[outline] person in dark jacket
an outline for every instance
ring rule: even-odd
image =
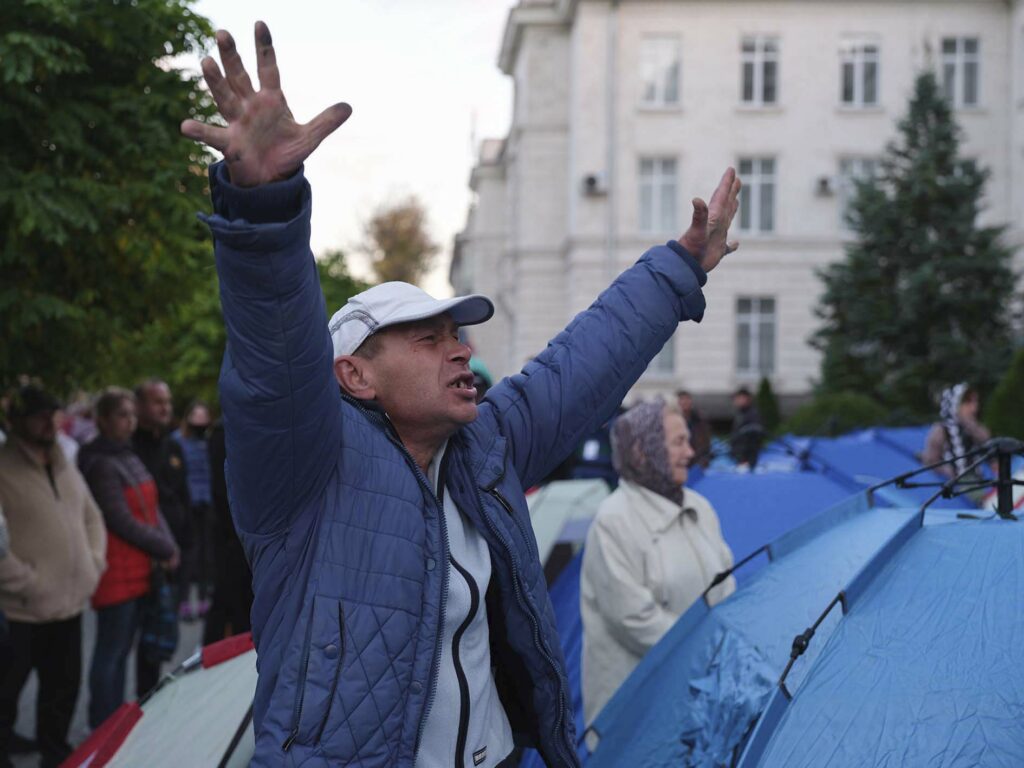
[[[192,529],[187,472],[182,448],[171,436],[173,417],[173,404],[171,390],[166,382],[153,378],[140,383],[135,389],[137,427],[132,436],[131,445],[156,483],[161,512],[168,524],[180,551],[185,551],[191,546]]]
[[[99,436],[81,449],[78,456],[79,466],[102,513],[108,534],[107,567],[92,598],[97,617],[97,635],[89,676],[89,726],[96,729],[124,700],[126,663],[140,629],[142,602],[149,592],[152,565],[155,560],[168,570],[176,569],[179,561],[179,550],[158,505],[156,482],[131,448],[131,438],[136,426],[135,398],[129,390],[109,387],[98,399],[96,409]],[[141,696],[158,683],[159,667],[136,654],[136,691]]]
[[[252,765],[469,766],[491,768],[509,763],[517,746],[535,744],[550,767],[579,766],[565,667],[524,493],[605,421],[682,321],[703,317],[705,276],[734,246],[726,242],[741,184],[729,168],[708,204],[695,200],[692,226],[679,240],[649,250],[517,375],[497,383],[478,406],[468,348],[459,341],[458,326],[485,322],[494,311],[491,301],[478,295],[438,301],[408,283],[384,283],[354,297],[327,322],[310,245],[311,193],[301,163],[352,111],[338,103],[304,126],[295,122],[284,99],[269,29],[256,24],[260,93],[255,93],[230,34],[216,33],[226,79],[212,58],[203,59],[204,77],[228,125],[221,127],[185,120],[182,131],[224,152],[225,161],[210,168],[214,214],[204,218],[212,229],[228,340],[220,383],[227,447],[227,478],[233,517],[254,572],[253,628],[260,670],[253,710],[256,745]]]
[[[181,568],[178,575],[179,587],[179,615],[187,621],[205,616],[210,606],[208,596],[213,574],[211,500],[211,473],[208,449],[208,433],[211,423],[210,409],[204,402],[196,401],[188,406],[180,427],[170,434],[180,448],[184,459],[190,508],[190,527],[189,548],[183,551]],[[198,603],[192,602],[191,585],[196,584]]]
[[[214,566],[214,585],[212,603],[204,625],[203,644],[207,645],[235,634],[249,631],[251,625],[250,612],[253,600],[250,568],[231,517],[225,474],[226,451],[223,421],[217,421],[211,430],[208,445],[210,468],[210,486],[212,502],[212,547]]]
[[[752,470],[756,467],[764,437],[764,433],[759,414],[754,404],[751,392],[745,387],[740,387],[733,395],[734,416],[730,441],[731,454],[737,465]]]
[[[681,389],[676,391],[677,404],[686,422],[690,436],[690,443],[694,453],[691,462],[691,466],[707,467],[711,460],[711,440],[712,434],[711,425],[694,405],[692,394],[686,390]]]

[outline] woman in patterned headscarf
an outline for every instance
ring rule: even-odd
[[[617,419],[612,430],[613,463],[620,476],[619,488],[602,503],[588,534],[581,573],[581,610],[584,629],[583,652],[583,691],[585,720],[589,724],[647,651],[701,595],[717,574],[732,567],[732,554],[721,535],[717,514],[705,498],[683,487],[693,453],[686,424],[679,410],[660,399],[636,406]],[[736,588],[731,577],[708,594],[711,605],[725,598]]]
[[[960,383],[945,390],[940,398],[940,421],[933,424],[927,436],[922,454],[922,463],[928,465],[944,460],[951,463],[938,467],[936,471],[950,478],[962,473],[970,462],[963,456],[973,448],[986,442],[990,437],[990,432],[977,420],[980,404],[978,393],[966,383]]]

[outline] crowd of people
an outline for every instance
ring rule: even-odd
[[[192,402],[176,422],[171,387],[155,377],[130,390],[114,386],[66,406],[39,385],[24,385],[5,399],[0,437],[0,768],[9,765],[13,754],[39,751],[43,766],[57,766],[70,752],[69,731],[82,679],[83,613],[88,604],[96,613],[96,635],[87,669],[88,727],[96,728],[125,701],[129,662],[134,657],[135,696],[142,696],[156,685],[178,642],[177,622],[205,619],[204,643],[248,629],[252,594],[250,569],[230,516],[224,470],[225,432],[205,402]],[[667,434],[685,433],[685,454],[674,448],[675,463],[708,464],[712,429],[696,408],[689,392],[678,392],[678,406],[642,405],[607,423],[576,452],[583,468],[606,462],[602,476],[626,479],[621,493],[645,494],[677,479],[678,469],[668,465],[647,466],[634,450],[611,449],[612,429],[621,436],[644,415],[645,446]],[[717,532],[713,509],[689,491],[686,511],[717,536],[709,563],[699,566],[712,575],[732,558]],[[20,696],[33,670],[39,678],[34,735],[15,733]],[[481,401],[491,380],[485,368],[477,364],[477,399]],[[585,574],[595,573],[602,548],[595,542]],[[668,592],[702,589],[693,573],[694,584],[665,584]]]
[[[96,614],[96,634],[88,670],[88,725],[95,729],[124,702],[129,659],[134,654],[136,694],[142,696],[158,683],[162,666],[174,656],[178,642],[178,622],[205,618],[204,643],[247,630],[252,599],[249,570],[230,519],[224,476],[224,431],[204,402],[191,403],[179,424],[175,424],[171,389],[162,379],[148,379],[132,390],[112,386],[65,409],[58,399],[41,387],[27,383],[7,397],[0,451],[0,768],[11,765],[12,754],[39,751],[43,768],[59,765],[70,753],[69,732],[83,676],[83,612],[89,603]],[[22,689],[34,670],[38,678],[35,735],[14,733]]]
[[[88,673],[88,724],[97,728],[125,699],[128,662],[134,651],[136,695],[141,696],[154,687],[177,642],[177,621],[205,620],[204,643],[248,629],[252,595],[249,565],[229,514],[224,468],[225,432],[206,403],[193,401],[175,424],[171,390],[165,381],[150,378],[131,390],[111,386],[90,400],[67,407],[39,386],[25,385],[7,400],[0,464],[0,768],[17,752],[39,751],[43,766],[57,766],[69,753],[68,733],[82,677],[83,609],[88,602],[96,612],[96,636]],[[712,606],[735,590],[731,577],[705,593],[714,578],[734,562],[709,501],[685,485],[691,467],[707,467],[713,455],[711,422],[699,410],[690,391],[678,390],[673,404],[657,399],[622,410],[582,442],[570,461],[573,477],[604,477],[616,489],[602,505],[587,538],[581,578],[581,610],[584,627],[583,690],[586,719],[590,721],[644,655],[692,603],[704,596]],[[989,438],[978,422],[978,392],[962,383],[943,392],[940,421],[930,431],[921,459],[928,464],[960,455]],[[725,444],[738,468],[754,469],[764,435],[751,393],[742,387],[734,393],[732,430]],[[13,732],[20,695],[32,670],[38,674],[37,730],[31,739]],[[491,383],[490,374],[476,363],[478,403]]]

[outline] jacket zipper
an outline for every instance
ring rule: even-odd
[[[577,765],[577,761],[571,758],[565,750],[565,735],[562,725],[566,710],[565,693],[558,667],[541,638],[538,618],[527,603],[520,585],[520,571],[518,557],[509,543],[487,515],[479,488],[477,488],[477,494],[483,516],[492,533],[499,539],[511,558],[514,591],[518,601],[529,617],[532,627],[535,646],[546,660],[554,673],[559,688],[559,712],[553,729],[559,736],[556,743],[567,766]],[[495,488],[488,488],[488,492],[494,497],[510,516],[515,520],[515,515],[511,506]],[[572,755],[576,752],[573,744],[570,748]]]
[[[554,728],[563,738],[556,742],[567,765],[576,765],[577,761],[568,756],[575,753],[575,745],[571,745],[569,754],[565,750],[562,723],[566,712],[565,694],[558,668],[550,654],[541,642],[538,619],[526,603],[519,584],[519,574],[518,558],[505,538],[496,528],[485,511],[479,487],[474,486],[482,515],[491,531],[500,541],[510,556],[513,566],[513,584],[518,601],[529,617],[533,628],[534,643],[554,672],[559,688],[559,714]],[[387,417],[365,407],[353,400],[348,401],[380,425],[391,441],[402,453],[421,483],[429,489],[437,502],[445,562],[449,556],[450,547],[443,507],[443,496],[435,495],[424,474],[396,434]],[[414,759],[418,751],[426,721],[433,704],[439,670],[448,585],[449,570],[446,566],[443,576],[439,623],[432,667],[429,694],[419,725],[414,751]],[[511,507],[496,489],[491,488],[490,492],[510,515],[516,519]],[[443,476],[439,471],[439,486],[443,495]]]
[[[319,743],[322,737],[330,715],[340,676],[340,672],[343,665],[345,644],[344,621],[343,605],[339,599],[338,605],[339,649],[339,654],[333,677],[327,702],[327,706],[316,735],[315,743]]]
[[[389,419],[380,414],[357,405],[369,418],[378,422],[392,443],[400,450],[422,485],[431,491],[431,496],[436,504],[442,538],[442,557],[437,564],[444,568],[442,576],[442,586],[438,624],[427,698],[418,727],[414,750],[414,758],[417,753],[422,739],[423,731],[433,704],[436,693],[436,682],[439,675],[449,578],[449,570],[447,566],[450,549],[448,531],[444,515],[443,504],[445,458],[449,455],[446,449],[438,475],[438,490],[432,489],[428,480],[418,465],[394,431]]]
[[[304,700],[306,678],[308,673],[308,666],[312,636],[313,616],[313,608],[315,608],[315,597],[310,610],[301,665],[302,673],[298,681],[298,694],[293,712],[293,728],[282,745],[282,750],[287,752],[297,737],[300,729],[302,711]]]
[[[455,768],[464,768],[466,743],[468,738],[468,728],[471,711],[468,682],[461,662],[459,649],[462,637],[468,629],[478,612],[480,601],[479,587],[469,572],[464,569],[453,557],[449,557],[449,563],[464,577],[470,591],[470,606],[467,617],[458,628],[453,636],[452,647],[453,661],[460,692],[460,714],[457,735]]]

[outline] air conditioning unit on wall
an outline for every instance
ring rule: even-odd
[[[608,191],[607,177],[603,171],[585,174],[582,181],[582,186],[584,195],[590,197],[597,197],[606,195]]]
[[[816,196],[821,197],[830,197],[834,195],[837,185],[836,180],[830,176],[824,175],[816,178],[815,191]]]

